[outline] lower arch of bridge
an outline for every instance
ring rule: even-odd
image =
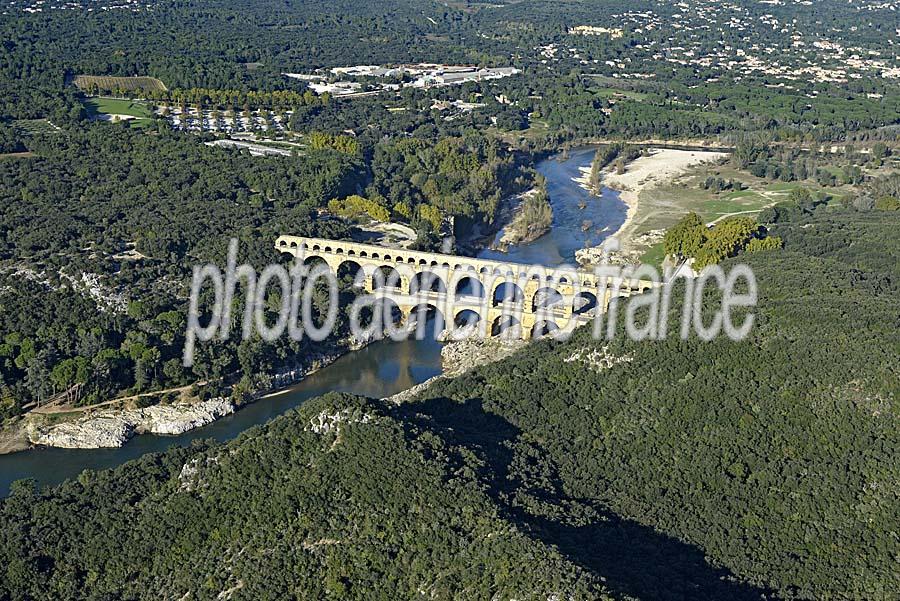
[[[542,320],[536,322],[532,329],[531,338],[535,339],[540,338],[550,333],[559,329],[559,327],[555,322],[548,320]]]
[[[457,312],[454,318],[454,326],[458,328],[478,324],[482,318],[478,312],[470,309],[464,309]]]
[[[521,338],[521,323],[516,317],[509,315],[500,315],[492,321],[490,335],[504,338],[513,339]]]
[[[415,274],[410,282],[409,293],[414,294],[420,291],[427,291],[445,293],[447,292],[447,286],[443,279],[437,274],[431,271],[424,270]]]
[[[598,305],[598,297],[592,292],[583,291],[575,297],[573,305],[575,315],[582,315],[597,309]]]
[[[402,310],[396,302],[389,298],[383,297],[376,300],[371,309],[376,312],[383,325],[392,324],[396,326],[402,323],[404,318]]]
[[[439,338],[446,328],[446,322],[443,313],[434,304],[428,303],[422,303],[411,308],[409,314],[407,322],[411,326],[415,326],[414,334],[418,337],[418,332],[423,332],[426,337],[430,336],[436,339]],[[424,319],[424,327],[420,326]]]

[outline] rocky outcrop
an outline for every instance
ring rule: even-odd
[[[634,237],[628,244],[628,248],[618,251],[606,251],[602,245],[575,250],[575,260],[583,267],[589,267],[606,264],[611,265],[640,265],[640,260],[646,249],[662,241],[666,230],[652,230]]]
[[[310,420],[310,425],[305,430],[314,432],[317,434],[326,434],[332,432],[339,432],[341,424],[368,423],[373,420],[373,416],[367,413],[363,413],[354,409],[345,409],[333,412],[325,411],[321,412]]]
[[[628,354],[620,356],[615,356],[609,352],[609,346],[606,345],[598,349],[587,347],[582,347],[568,357],[562,360],[567,363],[578,362],[594,371],[599,372],[607,370],[618,364],[632,362],[634,358],[633,354]]]
[[[520,339],[505,340],[500,338],[482,338],[474,337],[444,345],[441,351],[443,375],[452,377],[459,375],[475,367],[502,360],[526,345],[527,341]]]
[[[134,424],[125,419],[122,415],[107,414],[64,423],[48,427],[37,427],[28,433],[29,439],[32,444],[72,449],[81,448],[98,448],[119,447],[125,444],[134,434]]]
[[[122,447],[134,434],[149,433],[161,435],[178,435],[209,423],[234,412],[235,407],[229,399],[217,398],[205,401],[165,406],[159,405],[141,409],[99,411],[85,416],[77,420],[48,426],[35,425],[29,428],[28,436],[31,444],[64,448],[97,448]]]

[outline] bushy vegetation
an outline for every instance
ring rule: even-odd
[[[759,225],[754,218],[737,216],[727,218],[708,228],[697,213],[689,213],[665,233],[663,244],[665,253],[681,259],[694,259],[693,268],[699,272],[706,266],[717,264],[746,250],[754,252],[779,248],[782,242],[776,237],[768,237],[765,228]]]
[[[422,398],[449,398],[463,404],[477,398],[487,419],[503,418],[516,433],[504,442],[510,467],[504,480],[516,483],[515,502],[543,515],[554,511],[555,528],[542,528],[546,540],[565,541],[565,502],[557,498],[551,509],[540,502],[550,490],[566,499],[590,499],[632,519],[699,546],[712,561],[787,598],[888,599],[900,586],[893,561],[900,548],[894,535],[900,523],[895,482],[898,477],[898,348],[898,244],[892,231],[899,223],[895,215],[843,213],[779,225],[774,232],[784,239],[785,250],[742,258],[755,270],[761,294],[754,329],[747,342],[680,340],[676,331],[660,343],[596,342],[582,332],[567,344],[541,343],[507,361],[432,387]],[[598,372],[569,359],[578,348],[599,349],[606,345],[605,353],[631,360]],[[602,551],[605,540],[587,538],[569,552],[586,563]],[[473,444],[487,445],[488,434],[468,432]],[[677,323],[680,308],[674,305],[669,320]],[[739,595],[718,594],[705,598],[735,598]],[[539,464],[548,472],[529,471]]]
[[[357,219],[364,217],[378,221],[387,222],[390,217],[390,211],[374,202],[358,195],[352,195],[342,200],[334,199],[328,203],[328,207],[331,212],[337,215],[351,219]]]
[[[221,377],[238,371],[270,373],[286,363],[296,363],[315,350],[286,340],[272,347],[254,343],[227,342],[210,346],[190,372],[180,367],[187,293],[192,265],[212,261],[223,266],[229,238],[239,238],[241,259],[258,266],[272,262],[274,238],[284,232],[339,238],[348,235],[348,228],[337,221],[318,221],[313,212],[330,198],[350,194],[363,169],[357,160],[327,149],[303,157],[256,161],[235,152],[197,145],[191,137],[163,132],[151,137],[116,126],[98,125],[36,140],[34,159],[0,162],[4,186],[0,192],[0,259],[7,261],[0,274],[0,382],[4,417],[18,413],[25,406],[81,383],[80,403],[98,402],[124,390],[143,391]],[[82,274],[96,275],[98,286],[87,282]],[[253,199],[258,196],[266,201],[263,209]],[[92,297],[91,286],[106,301]]]
[[[230,599],[276,599],[553,598],[608,599],[602,581],[549,545],[536,541],[504,517],[477,480],[480,459],[465,447],[448,444],[432,432],[390,417],[390,407],[334,394],[315,401],[224,446],[201,445],[146,457],[109,473],[86,473],[47,497],[20,483],[0,509],[0,555],[8,568],[0,574],[0,594],[6,597],[61,600],[109,597],[139,599],[215,598],[227,592]],[[55,500],[57,509],[33,511]],[[312,426],[324,423],[332,427],[316,432]],[[68,503],[85,503],[76,511]]]

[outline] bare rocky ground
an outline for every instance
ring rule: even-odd
[[[32,426],[26,431],[31,444],[65,448],[97,448],[122,447],[134,434],[149,433],[164,435],[177,435],[207,424],[235,411],[235,407],[231,399],[217,398],[205,401],[164,406],[158,405],[140,409],[98,411],[73,421],[47,426]]]

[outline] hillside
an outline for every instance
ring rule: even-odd
[[[567,343],[539,342],[507,360],[431,386],[419,399],[401,406],[337,395],[318,399],[227,444],[172,450],[39,493],[21,484],[1,506],[0,598],[110,598],[233,598],[519,598],[757,599],[768,589],[778,597],[808,599],[892,599],[900,586],[896,566],[900,545],[898,361],[900,351],[896,214],[821,211],[806,221],[776,226],[787,248],[748,256],[761,286],[757,322],[749,341],[594,342],[584,330]],[[624,360],[605,370],[582,362],[591,350]]]
[[[473,476],[473,456],[464,449],[445,445],[441,438],[391,417],[377,403],[331,394],[222,447],[181,449],[162,455],[150,455],[109,473],[86,474],[39,499],[21,488],[2,506],[4,571],[0,577],[0,596],[7,598],[58,599],[325,599],[490,598],[553,598],[605,598],[600,579],[506,521]]]

